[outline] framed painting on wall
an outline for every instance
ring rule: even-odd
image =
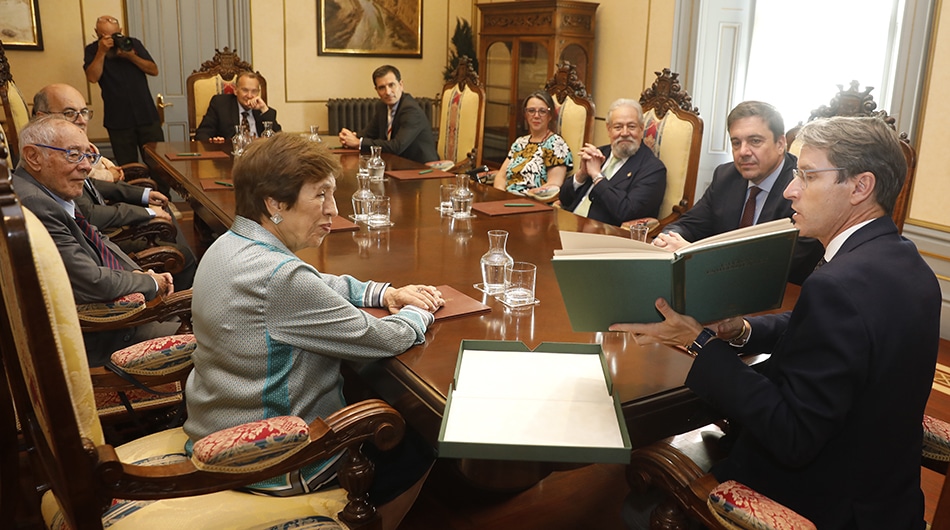
[[[14,50],[43,50],[43,45],[38,5],[38,0],[1,0],[0,5],[0,39],[5,49]]]
[[[318,55],[349,55],[387,57],[422,57],[422,0],[317,0],[318,34]]]

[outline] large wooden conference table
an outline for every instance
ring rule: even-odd
[[[532,349],[542,342],[598,343],[602,345],[634,448],[705,425],[717,418],[683,384],[692,359],[684,352],[664,346],[639,346],[627,332],[576,333],[572,330],[550,261],[554,250],[560,247],[559,230],[604,233],[626,236],[625,231],[557,209],[544,212],[490,217],[477,213],[474,219],[462,221],[443,216],[437,210],[440,184],[455,179],[387,180],[374,186],[374,191],[391,197],[393,227],[381,230],[357,230],[331,233],[319,248],[306,250],[299,256],[323,272],[391,282],[396,286],[412,283],[447,284],[491,306],[491,312],[438,322],[428,330],[425,342],[396,357],[368,365],[360,371],[361,380],[395,407],[411,425],[435,446],[450,384],[453,378],[461,339],[520,340]],[[160,143],[148,148],[152,163],[195,208],[228,227],[234,215],[233,190],[204,190],[200,181],[230,178],[231,159],[171,161],[164,155],[190,151],[223,150],[227,147],[196,143],[192,144]],[[481,281],[480,258],[489,248],[487,230],[508,230],[507,251],[517,260],[537,264],[537,294],[540,304],[530,309],[512,310],[472,286]],[[340,155],[344,173],[337,178],[336,200],[341,216],[352,214],[350,199],[354,191],[358,156],[353,153]],[[472,183],[475,202],[510,199],[514,196],[488,186]],[[398,157],[386,155],[387,170],[425,167]],[[500,479],[483,477],[486,484]],[[505,472],[512,472],[513,464],[507,463]]]

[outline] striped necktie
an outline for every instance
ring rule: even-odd
[[[95,247],[99,254],[103,265],[115,270],[125,270],[115,255],[109,248],[99,234],[97,229],[87,221],[78,208],[75,208],[75,220],[77,224],[81,229],[89,242]]]
[[[387,134],[387,139],[391,139],[393,125],[395,112],[396,111],[395,107],[391,107],[389,113],[388,119]]]

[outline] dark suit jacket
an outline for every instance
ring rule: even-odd
[[[408,93],[403,93],[393,120],[391,139],[386,139],[387,134],[389,109],[385,103],[378,101],[373,119],[358,135],[362,140],[361,149],[368,154],[370,146],[381,146],[383,152],[389,152],[422,163],[439,160],[430,122],[418,102]]]
[[[619,226],[625,221],[646,217],[657,217],[666,187],[666,169],[663,163],[654,155],[652,150],[642,145],[640,149],[621,166],[610,180],[605,180],[593,188],[590,195],[591,203],[588,218]],[[559,197],[566,210],[572,211],[578,206],[593,183],[589,180],[575,190],[573,184],[573,179],[569,179],[561,188]],[[607,145],[599,148],[608,160],[611,155],[611,147]]]
[[[852,234],[831,261],[806,279],[794,309],[789,313],[751,318],[752,334],[744,352],[772,351],[771,357],[758,371],[745,365],[725,342],[713,340],[702,349],[687,377],[686,385],[740,427],[730,455],[713,469],[719,480],[736,479],[811,519],[820,528],[923,529],[923,497],[920,489],[921,421],[932,383],[939,339],[941,295],[937,280],[912,243],[901,237],[890,217],[881,217]]]
[[[738,228],[739,222],[746,199],[748,183],[737,170],[734,164],[730,162],[716,168],[711,183],[698,202],[675,222],[665,227],[664,232],[677,232],[685,239],[692,242]],[[757,223],[765,222],[792,216],[793,212],[790,201],[783,197],[783,192],[793,177],[792,170],[797,167],[797,158],[786,152],[783,168],[769,194],[758,219]],[[788,280],[800,285],[822,257],[824,250],[820,242],[811,238],[801,238],[797,243]]]
[[[153,217],[142,204],[144,188],[123,182],[110,182],[88,178],[87,182],[92,184],[103,200],[97,200],[84,185],[82,196],[74,200],[88,221],[102,230],[148,221]]]
[[[221,137],[229,139],[234,135],[234,127],[240,125],[240,120],[237,111],[237,96],[233,94],[219,94],[212,97],[207,110],[201,122],[196,130],[196,140],[205,141],[213,137]],[[264,130],[263,121],[273,121],[273,131],[278,132],[282,129],[276,120],[277,112],[275,108],[268,106],[268,112],[262,113],[258,110],[252,110],[255,121],[258,137]]]

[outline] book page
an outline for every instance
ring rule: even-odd
[[[704,249],[719,246],[724,243],[729,243],[763,236],[768,234],[777,233],[789,230],[796,230],[793,222],[788,218],[780,219],[730,231],[715,235],[692,243],[679,249],[676,253],[679,255]]]
[[[624,447],[613,398],[608,394],[601,356],[594,354],[506,351],[464,350],[446,421],[443,441],[473,443],[576,447]]]
[[[672,259],[672,253],[667,250],[642,242],[610,235],[560,231],[562,250],[554,249],[554,259],[573,259],[569,257],[579,256],[592,257],[603,255],[594,259]]]

